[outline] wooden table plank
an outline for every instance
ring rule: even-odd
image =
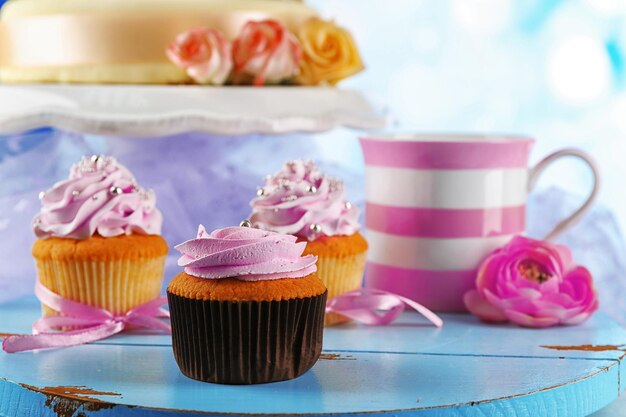
[[[256,386],[232,386],[201,383],[184,377],[178,370],[168,347],[86,345],[71,348],[0,356],[0,374],[7,380],[0,383],[7,390],[37,391],[47,387],[88,387],[92,392],[110,393],[105,395],[92,394],[87,397],[115,404],[174,410],[195,411],[217,414],[310,414],[381,413],[396,410],[413,411],[415,415],[440,415],[428,410],[433,407],[457,408],[456,413],[462,413],[464,408],[483,411],[486,416],[511,410],[515,405],[505,404],[515,398],[528,410],[545,410],[542,415],[585,415],[615,400],[618,395],[618,367],[615,361],[557,359],[551,358],[516,358],[449,356],[414,354],[344,353],[334,357],[334,352],[325,352],[326,358],[319,361],[311,371],[296,380]]]
[[[602,409],[592,414],[590,417],[626,417],[626,396],[622,394],[619,399]]]
[[[24,415],[29,416],[170,416],[180,411],[218,415],[281,414],[304,414],[322,416],[398,414],[409,416],[585,416],[616,400],[624,385],[619,379],[624,373],[623,352],[619,346],[626,341],[626,330],[600,314],[582,326],[536,330],[505,326],[487,326],[466,315],[446,315],[443,329],[426,326],[416,314],[405,314],[399,322],[385,328],[350,325],[326,329],[323,357],[311,371],[296,380],[256,386],[227,386],[202,383],[185,378],[174,363],[169,336],[128,333],[92,344],[63,349],[0,355],[0,416]],[[38,304],[31,297],[0,306],[0,333],[20,333],[28,331],[33,320],[39,316]],[[574,347],[571,351],[542,348],[543,344]],[[586,350],[582,345],[607,345],[604,349]]]
[[[445,325],[442,329],[435,329],[429,326],[417,328],[416,324],[425,322],[415,314],[411,314],[388,326],[380,327],[364,327],[351,324],[327,329],[325,336],[325,348],[333,350],[344,350],[356,345],[364,350],[386,352],[438,353],[443,354],[477,354],[482,355],[536,357],[577,357],[607,359],[619,359],[625,355],[622,346],[626,349],[626,333],[622,327],[605,315],[597,314],[588,321],[579,326],[564,326],[541,329],[522,328],[511,324],[499,325],[485,325],[471,315],[443,315]],[[561,346],[564,350],[543,347],[545,346]],[[601,345],[605,348],[592,348],[584,345]]]

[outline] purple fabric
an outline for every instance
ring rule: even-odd
[[[195,233],[200,222],[210,229],[239,223],[251,211],[248,203],[256,194],[256,186],[262,182],[265,174],[276,172],[286,160],[296,158],[315,159],[323,171],[344,180],[348,199],[363,208],[364,195],[363,164],[356,132],[339,129],[328,134],[307,135],[219,137],[198,133],[151,139],[132,139],[91,137],[47,131],[14,137],[0,137],[0,302],[31,293],[35,280],[35,270],[30,250],[35,238],[31,230],[31,222],[39,207],[38,193],[67,176],[70,166],[85,154],[109,153],[116,157],[134,173],[139,183],[156,191],[158,205],[164,216],[163,234],[171,247],[186,240]],[[599,291],[601,309],[626,325],[626,279],[622,273],[626,268],[626,246],[613,213],[599,205],[579,223],[558,240],[570,246],[577,263],[587,266],[593,274]],[[528,234],[535,237],[542,236],[565,214],[571,212],[579,202],[579,198],[559,189],[550,189],[531,193],[528,205]],[[181,270],[176,264],[178,253],[171,250],[166,269],[166,284]]]

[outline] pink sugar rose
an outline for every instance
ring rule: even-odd
[[[262,85],[266,83],[276,83],[298,75],[302,54],[301,47],[296,37],[292,34],[279,22],[275,20],[265,20],[263,21],[249,21],[242,29],[238,37],[233,43],[233,54],[235,73],[240,76],[252,76],[254,85]]]
[[[178,66],[184,69],[191,78],[198,83],[219,85],[224,84],[230,74],[233,67],[231,48],[230,44],[219,31],[207,28],[196,28],[179,34],[174,41],[169,44],[166,53],[169,59]]]
[[[464,297],[465,305],[471,313],[488,322],[503,322],[507,320],[526,327],[546,327],[559,324],[572,325],[581,323],[591,316],[598,308],[598,300],[590,272],[584,267],[575,265],[569,249],[564,246],[520,236],[516,236],[505,246],[496,250],[487,257],[480,266],[476,282],[476,289],[468,291]]]

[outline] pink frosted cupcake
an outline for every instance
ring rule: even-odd
[[[360,288],[362,284],[368,246],[364,237],[359,233],[358,208],[345,200],[344,186],[342,181],[323,175],[312,161],[293,160],[286,163],[281,171],[267,178],[265,185],[258,190],[257,197],[251,202],[252,210],[250,221],[254,227],[275,232],[295,235],[302,241],[309,241],[304,253],[317,256],[318,275],[328,289],[329,298]],[[342,316],[332,313],[326,316],[325,325],[330,325],[348,321]]]
[[[155,206],[156,198],[153,192],[144,190],[138,186],[132,174],[114,158],[94,155],[83,159],[72,167],[69,179],[57,183],[50,189],[40,194],[42,207],[33,224],[34,232],[38,238],[32,250],[36,263],[39,282],[48,289],[66,298],[85,304],[106,309],[115,314],[122,314],[160,295],[165,259],[168,249],[166,242],[160,235],[162,220],[161,214]],[[45,315],[57,313],[43,305]]]
[[[247,227],[228,227],[208,233],[201,225],[196,238],[183,242],[175,248],[182,253],[178,263],[185,269],[173,279],[167,290],[172,323],[172,343],[175,359],[184,375],[201,381],[226,384],[254,384],[280,381],[295,378],[310,369],[319,357],[322,347],[324,313],[326,301],[326,289],[316,274],[315,256],[303,255],[305,242],[297,243],[295,237]]]

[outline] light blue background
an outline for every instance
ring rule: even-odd
[[[626,145],[626,93],[625,88],[626,0],[389,0],[310,0],[306,2],[351,30],[357,41],[368,69],[342,83],[340,87],[357,89],[365,93],[378,108],[390,117],[392,130],[510,132],[531,135],[537,139],[532,161],[560,147],[575,146],[589,151],[600,164],[604,176],[597,212],[563,238],[573,247],[577,260],[591,268],[601,290],[601,301],[626,323],[626,280],[618,280],[626,266],[624,244],[617,230],[626,228],[626,194],[624,188]],[[161,209],[166,213],[165,235],[173,245],[191,236],[200,221],[210,228],[239,221],[249,210],[247,203],[264,174],[277,170],[286,158],[314,157],[327,172],[345,178],[350,199],[357,203],[362,202],[362,159],[354,131],[340,129],[326,134],[271,137],[214,138],[197,134],[143,141],[44,133],[0,139],[0,301],[31,292],[35,269],[28,249],[34,240],[29,225],[38,208],[37,192],[66,176],[70,165],[85,153],[112,152],[135,172],[140,183],[157,190]],[[567,214],[590,189],[590,175],[579,162],[565,161],[549,169],[539,185],[543,190],[555,185],[570,193],[546,192],[534,196],[529,214],[531,236],[541,236],[558,217]],[[175,252],[168,265],[174,265]]]
[[[362,90],[391,117],[393,128],[408,130],[511,132],[528,134],[538,139],[533,156],[534,160],[559,147],[576,146],[591,152],[601,165],[604,179],[601,201],[616,213],[622,228],[626,226],[626,195],[622,185],[624,159],[626,155],[626,1],[622,0],[365,0],[307,0],[309,4],[353,32],[367,66],[366,71],[343,82],[341,86]],[[556,184],[570,191],[583,195],[590,189],[590,177],[583,167],[573,162],[556,165],[543,180],[542,185]],[[0,142],[0,159],[11,151],[4,142]],[[359,163],[358,157],[352,157],[352,163]]]
[[[552,150],[567,146],[576,146],[589,151],[601,165],[604,181],[600,200],[617,214],[623,229],[626,225],[626,194],[624,187],[626,148],[626,93],[625,89],[626,17],[626,0],[402,0],[380,1],[346,0],[307,0],[327,17],[336,17],[337,22],[350,28],[357,40],[367,65],[367,71],[341,84],[363,91],[391,115],[394,127],[403,130],[514,132],[531,135],[538,140],[532,157],[535,161]],[[589,174],[582,165],[573,161],[559,163],[544,176],[541,185],[555,184],[580,195],[586,194],[591,186]]]

